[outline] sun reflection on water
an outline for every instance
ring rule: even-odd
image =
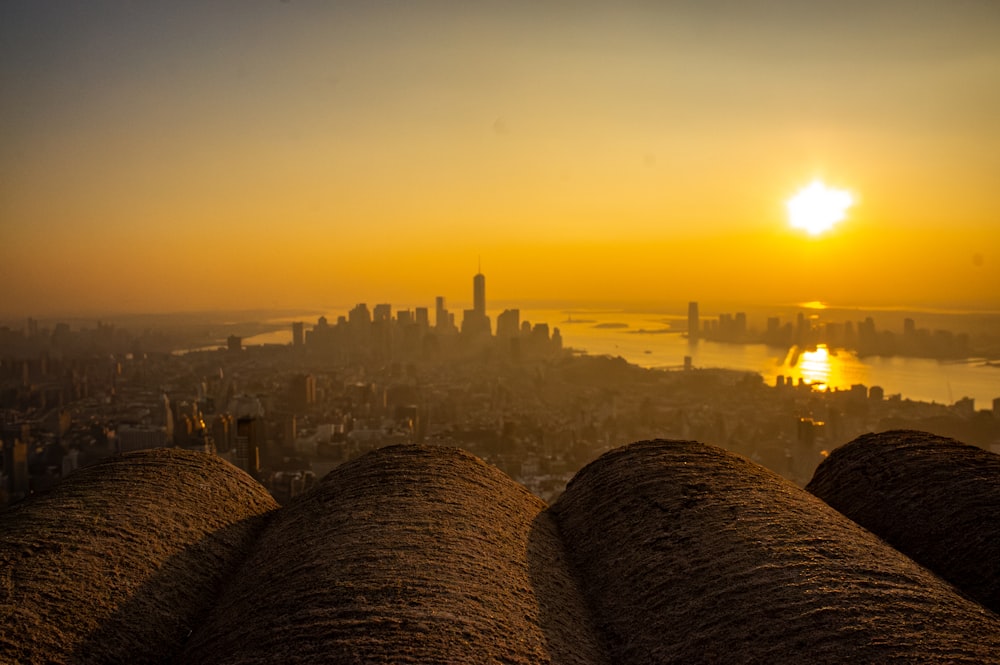
[[[827,390],[831,380],[832,368],[829,349],[825,344],[821,344],[813,351],[804,351],[801,355],[799,361],[799,367],[803,380],[819,390]]]

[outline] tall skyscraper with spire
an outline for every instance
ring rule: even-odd
[[[474,296],[473,301],[474,306],[473,309],[478,316],[486,316],[485,289],[485,277],[480,271],[474,276],[473,283]]]
[[[491,323],[486,313],[485,288],[485,277],[482,273],[480,262],[479,270],[473,279],[473,309],[464,311],[461,332],[470,336],[488,336],[492,335]]]

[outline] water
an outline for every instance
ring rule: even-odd
[[[680,331],[686,330],[686,317],[615,311],[592,311],[522,310],[520,319],[559,328],[566,346],[595,355],[619,356],[636,365],[654,368],[680,368],[689,355],[695,368],[725,368],[759,373],[772,386],[778,376],[824,385],[832,389],[846,389],[855,384],[883,387],[886,396],[898,394],[906,399],[951,404],[964,397],[974,398],[977,408],[991,408],[993,398],[1000,397],[1000,368],[984,365],[982,360],[959,362],[897,357],[867,357],[861,360],[853,352],[819,349],[815,351],[800,350],[800,354],[761,344],[727,344],[702,340],[692,345]],[[291,323],[286,328],[246,338],[244,345],[291,344]],[[313,319],[307,318],[306,328],[311,328]],[[497,312],[492,312],[494,324]]]
[[[977,408],[991,408],[993,399],[1000,396],[1000,368],[985,366],[982,360],[967,362],[938,361],[931,359],[892,357],[868,357],[861,359],[849,351],[802,350],[797,359],[790,351],[759,344],[729,344],[700,340],[693,344],[680,332],[642,333],[638,330],[678,330],[686,329],[686,317],[620,312],[573,312],[571,323],[566,312],[543,311],[522,311],[522,320],[547,323],[560,329],[565,345],[591,354],[620,356],[632,363],[646,367],[673,368],[683,366],[685,356],[690,356],[694,367],[744,370],[761,374],[766,382],[773,385],[778,375],[845,390],[852,385],[881,386],[887,396],[895,394],[914,400],[950,404],[964,397],[974,398]],[[625,327],[594,327],[622,323]]]

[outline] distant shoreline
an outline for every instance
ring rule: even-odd
[[[0,325],[16,329],[30,318],[42,324],[66,323],[92,326],[98,321],[124,326],[142,323],[176,324],[180,323],[221,324],[302,320],[309,321],[334,312],[347,313],[353,305],[333,305],[321,307],[260,309],[118,312],[101,310],[19,315],[11,313],[0,315]],[[930,305],[849,305],[825,303],[820,308],[809,303],[734,303],[706,300],[701,302],[704,316],[713,316],[716,312],[745,311],[753,313],[801,311],[816,314],[856,317],[868,314],[884,314],[896,316],[917,315],[952,317],[984,316],[1000,318],[1000,307],[994,306],[952,308]],[[644,314],[682,318],[686,317],[686,304],[627,303],[610,306],[603,304],[584,305],[580,303],[495,300],[488,311],[496,314],[506,309],[561,312],[564,318],[553,322],[559,324],[597,324],[594,314]],[[413,304],[393,305],[393,309],[413,309]],[[467,303],[456,301],[452,307],[462,307]],[[431,302],[422,306],[433,307]],[[573,318],[578,314],[585,318]]]

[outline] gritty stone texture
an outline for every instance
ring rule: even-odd
[[[266,490],[243,472],[215,456],[174,449],[158,449],[114,457],[76,472],[45,494],[35,495],[0,514],[0,663],[69,663],[73,662],[144,663],[163,662],[176,652],[213,602],[227,573],[241,560],[260,527],[263,515],[278,507]]]
[[[893,662],[988,663],[1000,660],[1000,618],[955,592],[949,585],[800,488],[738,455],[696,442],[650,440],[609,452],[580,471],[553,507],[611,661],[625,663],[796,663]]]
[[[738,455],[691,441],[651,441],[618,448],[583,468],[551,509],[496,468],[459,449],[431,446],[396,446],[377,450],[332,471],[319,485],[279,510],[262,486],[217,457],[164,448],[115,458],[76,473],[52,489],[0,514],[0,663],[558,663],[588,665],[667,663],[1000,663],[1000,617],[806,491]],[[875,443],[923,440],[943,479],[917,468],[921,482],[879,501],[920,504],[923,486],[952,482],[950,491],[933,494],[939,503],[958,502],[958,513],[991,504],[978,464],[960,447],[892,432]],[[878,481],[871,487],[837,481],[850,497],[890,486],[908,473],[908,462],[887,463],[888,451],[859,465]],[[833,477],[838,451],[816,477]],[[955,481],[969,473],[981,481]],[[922,528],[916,517],[902,523]]]
[[[568,567],[555,525],[543,510],[545,504],[500,471],[462,450],[431,446],[399,446],[380,449],[334,470],[313,490],[280,511],[208,621],[195,635],[182,659],[186,663],[601,663],[602,657],[581,596]]]
[[[921,432],[900,430],[863,436],[837,449],[818,467],[807,489],[845,515],[874,533],[919,563],[929,568],[996,613],[1000,613],[1000,455],[950,439]]]

